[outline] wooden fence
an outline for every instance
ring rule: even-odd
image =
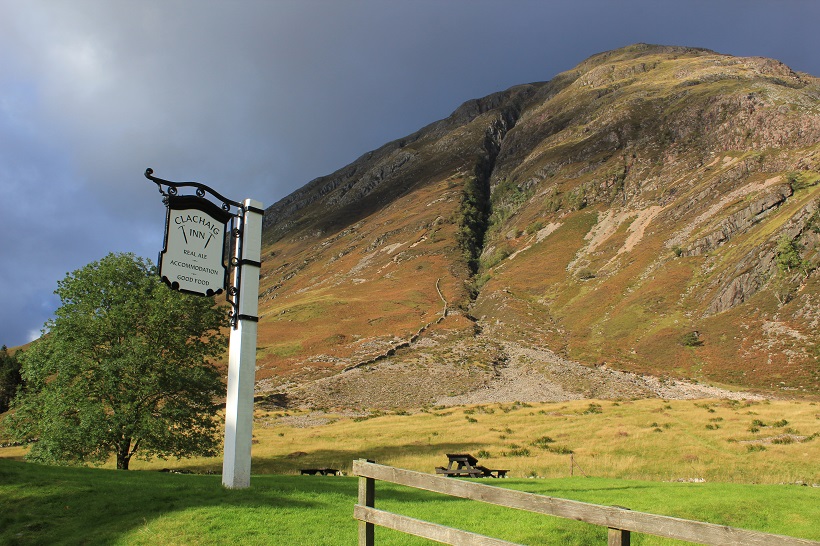
[[[820,545],[815,541],[740,529],[719,525],[633,511],[619,507],[598,505],[534,494],[381,465],[365,460],[356,460],[353,464],[353,473],[359,477],[358,503],[354,509],[354,518],[359,520],[359,546],[373,546],[376,525],[447,544],[461,546],[483,546],[510,545],[514,543],[482,535],[375,509],[375,481],[380,480],[409,487],[516,509],[581,521],[608,528],[608,546],[629,546],[631,532],[647,534],[714,546],[793,546]]]

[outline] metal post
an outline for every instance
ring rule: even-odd
[[[254,383],[255,379],[259,281],[263,209],[260,202],[247,198],[243,204],[243,216],[238,240],[239,247],[235,275],[238,281],[238,306],[235,310],[236,326],[231,330],[229,342],[229,363],[226,408],[225,439],[222,480],[224,487],[236,489],[249,487],[250,481]]]

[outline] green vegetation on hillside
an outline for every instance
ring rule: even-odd
[[[488,225],[488,217],[490,206],[488,196],[489,190],[484,187],[485,182],[476,177],[470,177],[465,184],[462,195],[462,200],[459,212],[459,226],[457,234],[457,241],[462,250],[471,272],[475,273],[478,269],[478,259],[483,248],[484,238]]]

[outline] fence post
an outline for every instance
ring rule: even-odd
[[[365,506],[370,508],[374,507],[375,497],[375,479],[371,478],[359,477],[358,500],[359,505]],[[374,535],[375,525],[371,523],[359,521],[358,535],[359,537],[359,546],[374,546]],[[367,462],[373,463],[374,461],[363,459]]]
[[[608,528],[608,546],[630,546],[630,531],[612,528]]]

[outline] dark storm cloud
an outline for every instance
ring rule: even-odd
[[[0,233],[0,280],[7,293],[0,311],[0,344],[18,345],[37,333],[57,304],[52,292],[63,275],[111,252],[131,251],[154,260],[161,244],[164,212],[157,189],[141,176],[147,166],[165,179],[202,181],[234,199],[255,198],[267,206],[316,177],[334,171],[364,153],[445,116],[464,101],[526,82],[547,80],[592,54],[638,42],[705,47],[724,53],[776,57],[795,69],[820,75],[820,63],[811,42],[820,11],[815,1],[698,1],[686,2],[579,0],[563,2],[455,0],[415,1],[197,1],[151,0],[141,2],[0,0],[0,199],[5,227]]]

